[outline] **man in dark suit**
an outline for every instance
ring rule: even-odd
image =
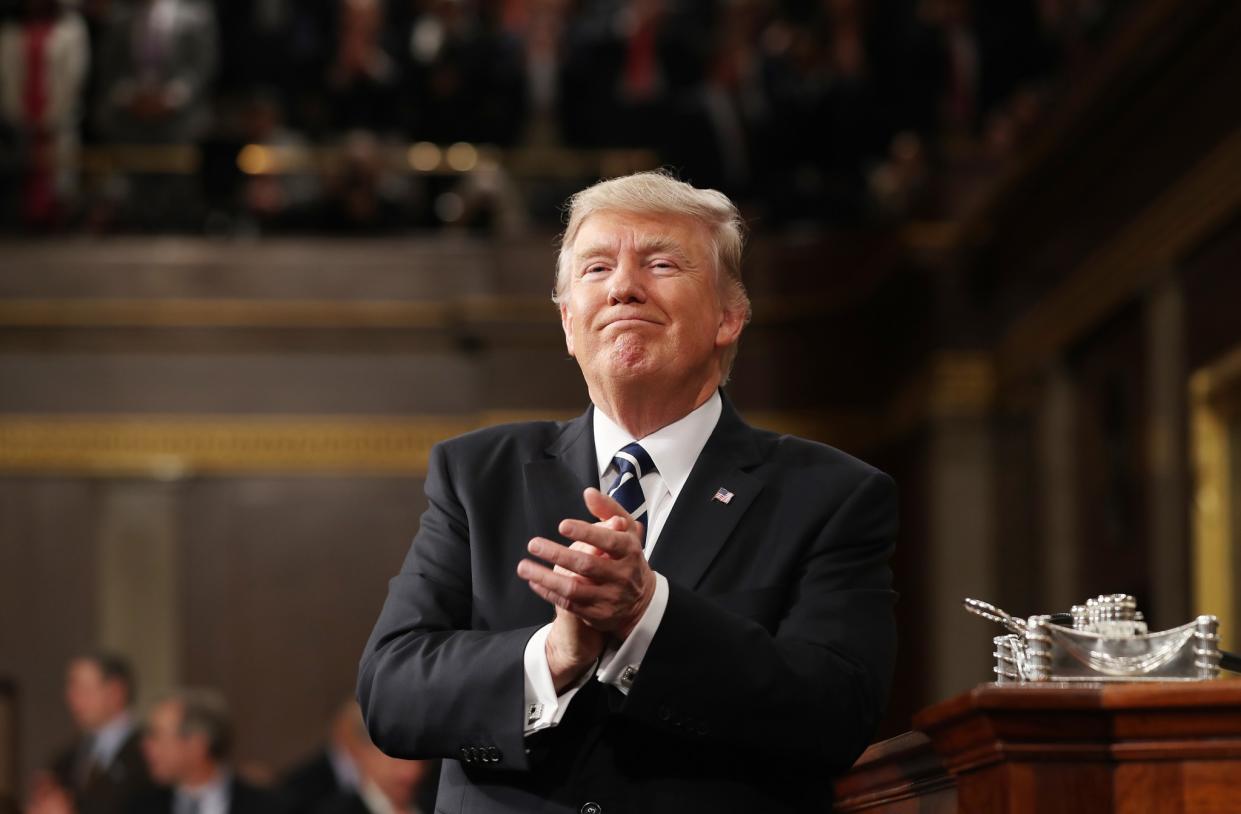
[[[831,776],[849,767],[874,732],[889,690],[895,644],[889,559],[896,528],[895,488],[887,475],[830,447],[751,428],[721,394],[750,305],[740,278],[741,220],[728,198],[654,172],[599,183],[572,198],[557,271],[556,297],[569,350],[581,367],[594,406],[574,421],[530,423],[482,430],[434,448],[425,486],[429,505],[362,657],[357,692],[373,740],[393,757],[444,757],[437,812],[769,812],[827,810]]]
[[[367,736],[360,714],[354,704],[351,726],[356,730],[352,736],[351,749],[358,772],[357,782],[352,788],[322,801],[313,809],[313,814],[430,814],[434,804],[434,783],[427,783],[429,773],[435,768],[432,761],[406,760],[390,757],[379,750]],[[426,792],[432,792],[429,800]]]
[[[325,801],[341,795],[346,795],[356,790],[359,780],[355,754],[358,747],[360,714],[356,703],[351,699],[339,707],[331,720],[328,742],[311,756],[291,768],[281,779],[279,786],[289,814],[311,814]]]
[[[215,691],[192,688],[171,693],[153,707],[148,716],[143,748],[152,778],[163,786],[140,797],[129,810],[134,814],[280,814],[283,809],[275,793],[251,785],[232,774],[228,763],[232,742],[232,726],[224,699]]]
[[[389,805],[398,812],[431,812],[435,796],[435,780],[432,773],[439,770],[433,761],[405,761],[386,756],[371,743],[356,702],[351,699],[337,710],[331,724],[329,741],[317,754],[293,767],[281,780],[280,791],[286,814],[351,814]],[[389,814],[382,810],[374,814]]]
[[[131,713],[135,689],[134,675],[129,662],[118,654],[98,650],[70,660],[66,673],[65,698],[70,714],[81,733],[80,738],[53,761],[49,775],[36,781],[30,807],[31,814],[56,811],[70,805],[77,814],[121,814],[134,796],[151,786],[141,752],[140,736]]]

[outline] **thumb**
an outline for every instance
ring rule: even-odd
[[[615,499],[608,496],[595,487],[589,487],[584,492],[584,500],[587,508],[597,519],[605,521],[615,517],[622,517],[628,520],[632,520],[629,514]]]

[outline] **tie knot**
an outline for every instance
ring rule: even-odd
[[[632,473],[635,478],[639,479],[648,473],[656,471],[656,467],[650,456],[639,443],[633,442],[620,449],[614,457],[614,463],[620,475]]]

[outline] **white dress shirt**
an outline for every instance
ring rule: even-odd
[[[173,810],[174,814],[190,813],[195,814],[228,814],[231,801],[231,774],[226,771],[219,771],[209,782],[194,788],[179,786],[175,789]]]
[[[721,397],[717,391],[705,402],[686,416],[641,439],[634,438],[597,407],[593,410],[593,427],[601,490],[613,485],[618,473],[613,463],[616,452],[637,439],[655,464],[655,471],[644,474],[640,481],[646,499],[648,524],[644,554],[649,559],[671,510],[704,446],[718,422],[722,409]],[[551,629],[550,623],[536,631],[524,650],[525,685],[525,735],[559,724],[573,696],[591,677],[591,671],[557,697],[545,653],[546,641]],[[668,596],[668,585],[664,576],[655,572],[656,590],[643,616],[628,637],[617,647],[609,647],[601,657],[594,673],[596,680],[613,685],[627,695],[665,612]]]
[[[94,734],[91,745],[90,757],[94,764],[101,768],[110,767],[126,741],[134,731],[134,724],[128,712],[123,712]]]

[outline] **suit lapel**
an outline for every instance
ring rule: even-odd
[[[725,396],[720,420],[695,464],[661,532],[650,565],[672,582],[692,589],[696,587],[744,514],[763,487],[763,481],[746,471],[761,461],[752,429],[742,421]],[[712,498],[721,487],[733,495],[726,503]]]
[[[598,487],[599,483],[590,409],[584,414],[569,422],[557,438],[546,450],[547,457],[526,462],[523,473],[523,486],[530,534],[560,540],[557,528],[562,519],[575,518],[593,522],[594,518],[587,511],[582,496],[584,489],[589,486]]]
[[[676,584],[695,588],[763,486],[763,481],[746,471],[762,460],[751,428],[745,424],[725,396],[720,420],[695,464],[660,535],[650,565]],[[546,452],[547,457],[525,463],[523,475],[523,488],[530,534],[560,539],[556,530],[560,521],[568,517],[594,522],[582,499],[582,491],[589,486],[598,486],[598,465],[594,445],[591,410],[568,423]],[[727,503],[712,498],[721,487],[734,495]]]

